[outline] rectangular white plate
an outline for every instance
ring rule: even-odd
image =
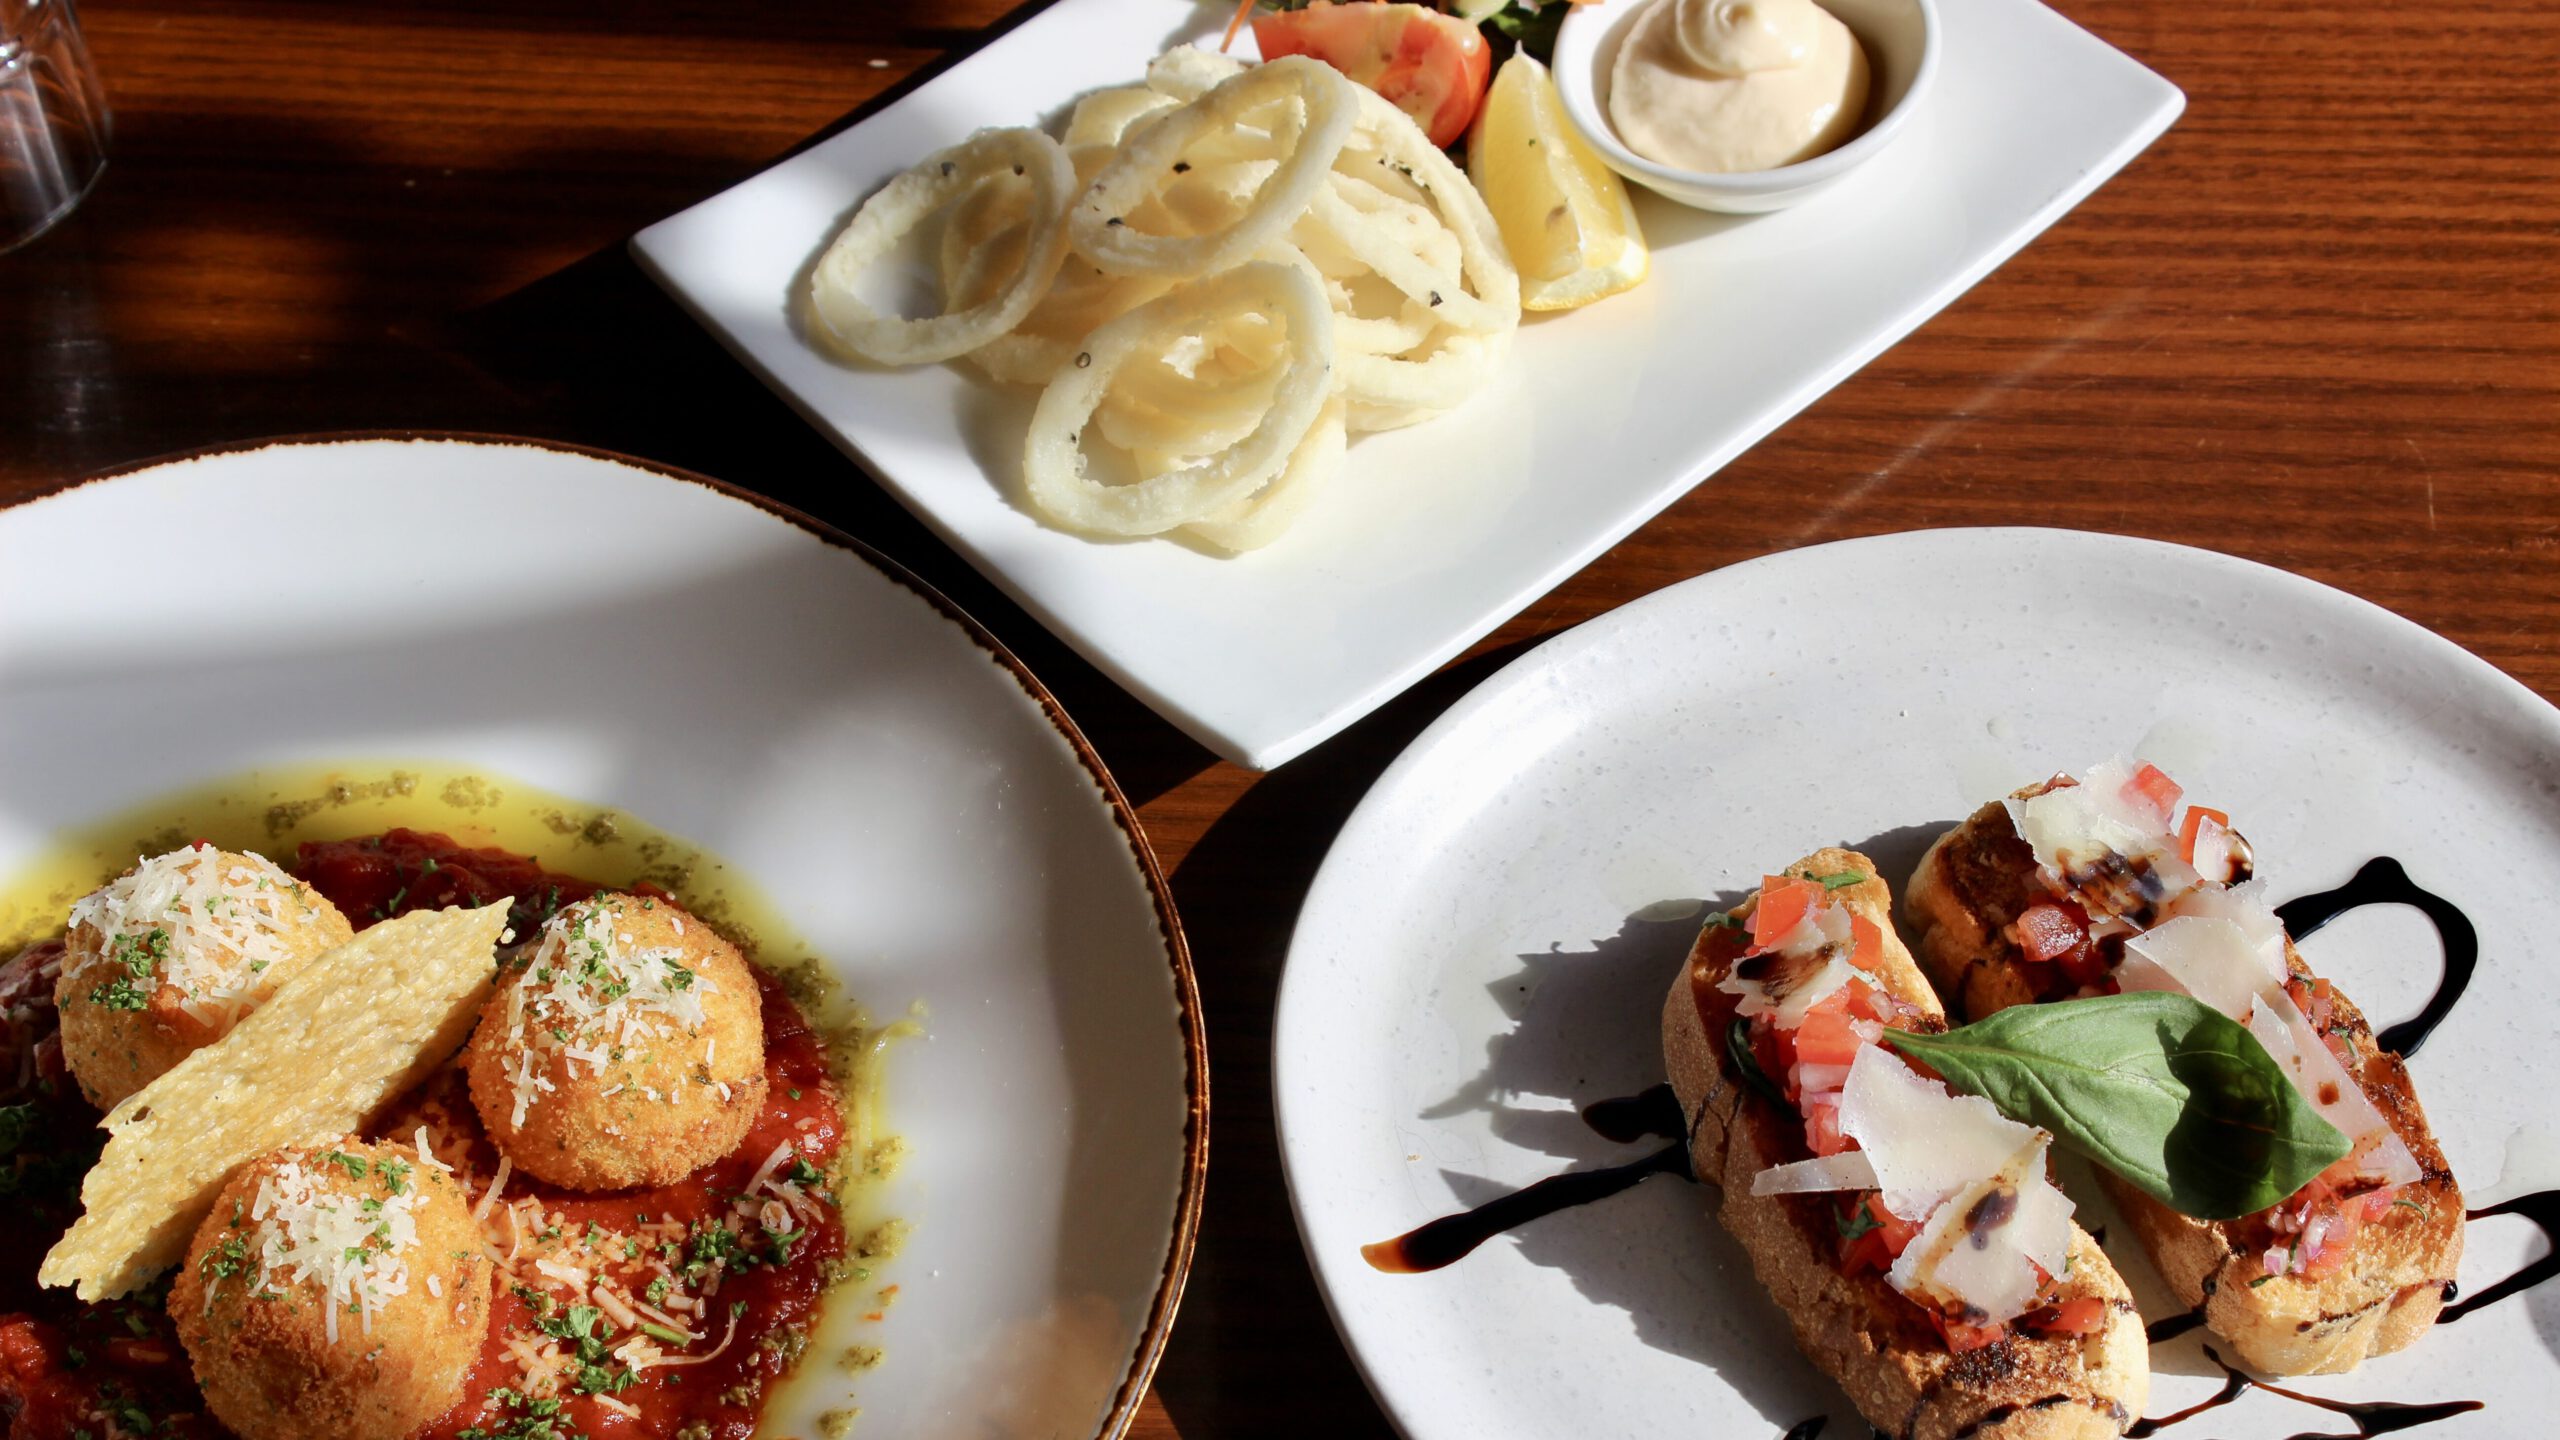
[[[1584,310],[1530,319],[1497,380],[1458,412],[1420,427],[1359,438],[1334,491],[1268,549],[1227,559],[1164,541],[1099,543],[1042,526],[1015,498],[1030,393],[1000,390],[952,364],[895,372],[852,368],[803,343],[793,302],[810,263],[866,194],[918,159],[983,127],[1031,123],[1088,89],[1135,80],[1152,54],[1219,28],[1227,7],[1170,0],[1061,0],[861,123],[634,237],[637,260],[739,357],[996,583],[1116,680],[1222,756],[1266,770],[1326,739],[1469,646],[1944,307],[2101,184],[2167,128],[2185,103],[2176,87],[2032,0],[1941,0],[1944,69],[1902,138],[1859,173],[1793,209],[1753,219],[1711,217],[1645,196],[1640,211],[1656,262],[1644,286]]]

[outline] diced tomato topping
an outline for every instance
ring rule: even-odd
[[[2229,818],[2225,813],[2207,807],[2193,806],[2188,809],[2180,833],[2180,849],[2182,858],[2191,865],[2196,864],[2200,841],[2219,854],[2215,843],[2228,830]]]
[[[1884,953],[1882,929],[1863,915],[1851,912],[1851,928],[1853,948],[1848,962],[1855,968],[1872,974],[1878,972],[1883,962]]]
[[[2182,788],[2156,766],[2146,762],[2127,782],[2123,793],[2128,800],[2148,806],[2155,812],[2158,824],[2165,830],[2183,793]]]
[[[2105,1302],[2097,1296],[2078,1296],[2032,1310],[2019,1317],[2016,1323],[2022,1329],[2049,1334],[2091,1334],[2104,1327],[2107,1310]]]
[[[2376,1223],[2383,1219],[2397,1202],[2397,1186],[2391,1186],[2368,1192],[2359,1198],[2356,1207],[2361,1221],[2365,1223]]]
[[[1752,938],[1755,949],[1768,947],[1791,932],[1819,906],[1824,892],[1818,883],[1792,877],[1776,876],[1764,878],[1758,904],[1752,914]]]
[[[2031,906],[2019,916],[2014,925],[2017,941],[2030,959],[2052,962],[2088,939],[2085,916],[2073,909],[2050,903]]]
[[[2056,964],[2079,987],[2100,987],[2111,978],[2108,967],[2093,942],[2085,941],[2057,959]]]
[[[1855,1274],[1865,1269],[1885,1272],[1917,1235],[1919,1227],[1901,1219],[1883,1206],[1879,1193],[1863,1192],[1843,1219],[1838,1220],[1843,1239],[1842,1263],[1845,1273]]]
[[[1845,1065],[1852,1063],[1863,1041],[1854,1029],[1845,999],[1845,988],[1827,999],[1824,1005],[1809,1012],[1794,1032],[1795,1060],[1804,1064]]]
[[[1839,1128],[1838,1103],[1817,1101],[1804,1106],[1805,1116],[1805,1132],[1808,1147],[1815,1156],[1829,1156],[1851,1148],[1853,1143]]]
[[[1889,1024],[1896,1016],[1896,1002],[1883,990],[1862,980],[1852,979],[1843,989],[1849,997],[1847,1010],[1855,1017]]]
[[[1985,1347],[1998,1342],[2006,1337],[2006,1326],[1996,1323],[1985,1326],[1974,1326],[1940,1315],[1939,1326],[1952,1352],[1960,1354]]]
[[[1465,133],[1489,85],[1491,48],[1475,24],[1416,3],[1338,3],[1316,0],[1300,9],[1256,14],[1250,22],[1265,60],[1304,54],[1330,65],[1411,115],[1435,146],[1446,148]]]

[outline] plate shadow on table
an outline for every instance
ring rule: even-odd
[[[1286,1195],[1273,1117],[1270,1063],[1274,1001],[1298,907],[1335,833],[1381,772],[1453,702],[1541,640],[1538,636],[1486,650],[1430,676],[1332,740],[1259,780],[1199,838],[1173,873],[1172,884],[1196,963],[1212,1066],[1212,1164],[1199,1243],[1181,1312],[1153,1384],[1157,1396],[1183,1434],[1296,1440],[1317,1425],[1335,1440],[1393,1436],[1337,1337],[1306,1261]]]

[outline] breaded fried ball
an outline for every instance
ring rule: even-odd
[[[499,980],[466,1050],[471,1098],[493,1140],[516,1166],[547,1182],[589,1192],[671,1183],[738,1147],[762,1107],[766,1087],[761,1002],[754,975],[739,952],[707,926],[664,900],[608,893],[564,909],[548,921],[532,954]]]
[[[169,1294],[169,1312],[211,1412],[242,1440],[398,1440],[452,1406],[487,1337],[493,1272],[460,1186],[446,1170],[402,1146],[349,1139],[272,1151],[241,1167],[197,1232]]]
[[[352,937],[352,926],[328,899],[257,854],[222,851],[205,844],[149,858],[74,904],[56,993],[65,1058],[88,1099],[108,1110],[195,1051],[218,1040],[312,958]]]

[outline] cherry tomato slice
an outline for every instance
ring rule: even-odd
[[[1486,40],[1473,24],[1418,4],[1314,1],[1302,9],[1256,14],[1251,23],[1264,59],[1304,54],[1334,67],[1412,116],[1434,145],[1446,148],[1465,133],[1489,84],[1491,56]]]

